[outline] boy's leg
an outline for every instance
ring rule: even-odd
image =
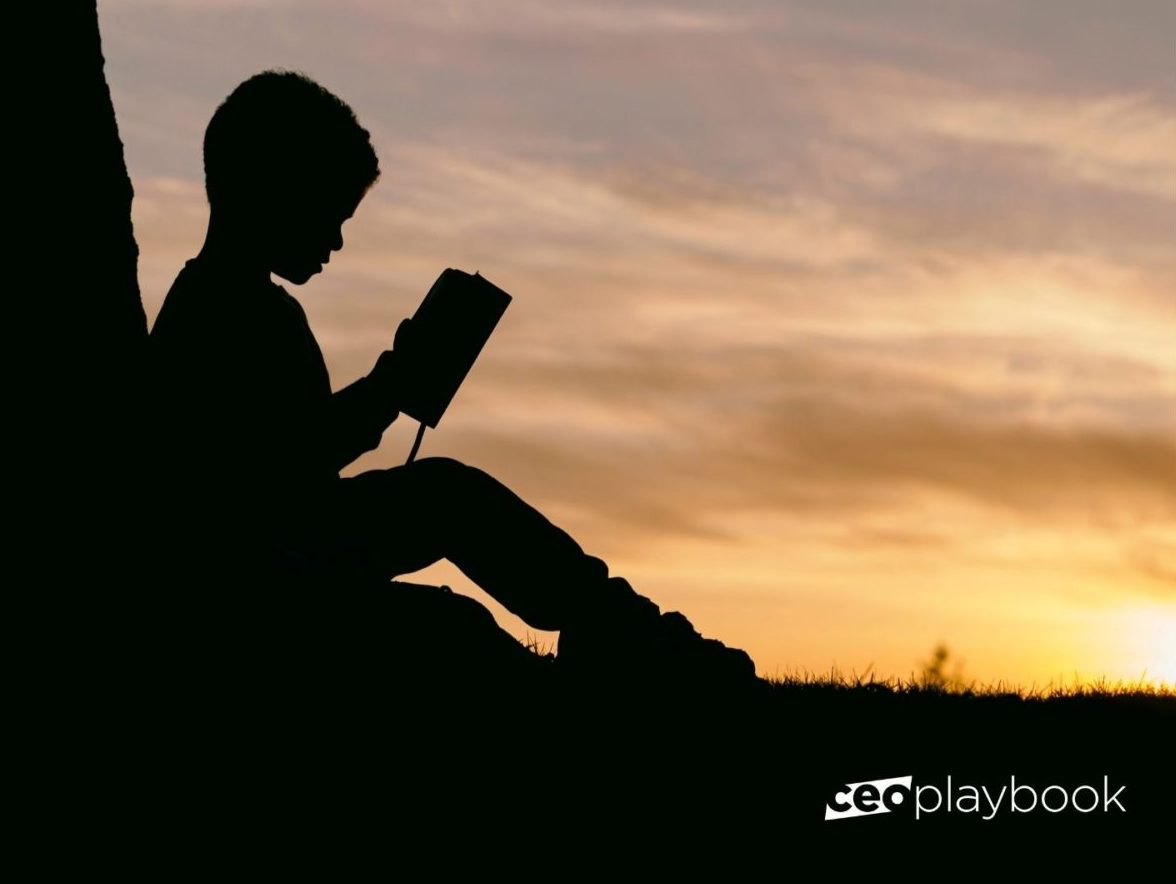
[[[633,592],[623,580],[610,579],[605,561],[587,554],[570,535],[488,473],[451,458],[428,456],[409,465],[370,471],[341,481],[329,517],[334,546],[351,561],[388,577],[411,573],[444,558],[452,562],[478,586],[534,628],[552,630],[619,612],[622,606],[643,609],[647,616],[657,616],[657,606]]]
[[[335,501],[326,512],[335,553],[343,557],[341,564],[388,578],[418,570],[445,557],[477,585],[534,628],[560,631],[558,656],[567,670],[594,679],[609,671],[609,683],[627,683],[638,672],[660,684],[668,677],[696,687],[704,681],[723,687],[755,683],[754,661],[744,652],[702,637],[680,612],[662,614],[655,603],[635,592],[625,579],[610,575],[603,560],[587,554],[570,536],[500,482],[483,471],[449,458],[430,456],[407,466],[371,471],[340,481]]]

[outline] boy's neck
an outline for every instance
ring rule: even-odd
[[[246,237],[218,219],[214,212],[210,219],[204,243],[196,259],[206,266],[227,272],[238,278],[243,278],[259,285],[271,283],[270,272],[263,259],[257,257],[256,248]]]

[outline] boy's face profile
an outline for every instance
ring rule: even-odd
[[[296,285],[304,284],[314,275],[322,271],[332,252],[343,247],[342,226],[355,212],[360,200],[334,193],[311,195],[303,192],[289,194],[289,198],[270,201],[266,219],[259,219],[259,231],[265,231],[264,245],[269,271]]]

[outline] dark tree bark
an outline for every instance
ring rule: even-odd
[[[5,423],[11,460],[6,498],[11,518],[9,575],[15,614],[8,624],[24,645],[17,684],[46,704],[45,716],[59,736],[75,732],[72,725],[113,715],[141,691],[124,676],[152,666],[139,638],[151,630],[140,601],[153,593],[142,575],[144,522],[139,505],[143,456],[141,385],[146,344],[146,323],[137,281],[137,249],[131,221],[132,190],[104,68],[96,6],[92,1],[32,5],[18,30],[28,52],[24,75],[13,81],[5,131],[11,146],[7,242],[10,310],[5,322],[12,368]],[[112,699],[113,685],[129,687],[119,702]],[[11,277],[24,270],[18,286]]]
[[[34,275],[18,293],[23,366],[19,408],[12,431],[23,458],[17,478],[27,538],[41,560],[36,572],[52,588],[73,580],[120,572],[137,556],[137,491],[142,464],[140,387],[146,341],[146,323],[137,280],[137,249],[131,221],[132,190],[104,68],[95,2],[40,4],[30,31],[42,51],[32,84],[10,130],[23,160],[17,188],[23,198],[18,223],[30,247],[22,262]]]

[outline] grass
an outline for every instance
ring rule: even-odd
[[[1153,698],[1176,700],[1176,685],[1151,683],[1143,677],[1135,681],[1113,680],[1102,678],[1092,681],[1075,680],[1071,685],[1050,682],[1042,686],[1033,684],[1028,687],[1000,681],[986,685],[974,679],[965,681],[958,679],[941,680],[924,674],[912,674],[906,678],[894,677],[881,678],[868,670],[865,674],[847,673],[835,669],[819,673],[806,670],[764,678],[771,686],[783,690],[793,690],[866,691],[875,693],[948,695],[965,697],[1014,698],[1037,701],[1094,697]]]

